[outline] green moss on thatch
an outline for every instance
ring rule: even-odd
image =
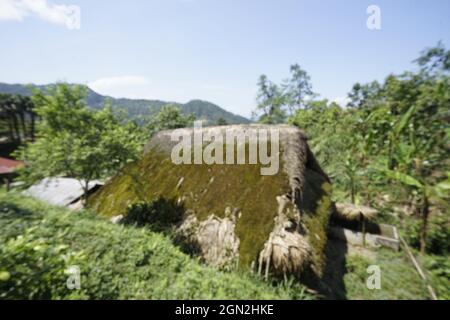
[[[185,207],[194,211],[198,219],[202,220],[213,214],[219,217],[224,217],[225,207],[236,208],[242,213],[236,225],[236,233],[240,240],[240,264],[246,266],[256,259],[273,226],[278,207],[276,196],[288,193],[290,188],[286,175],[280,167],[278,175],[268,176],[261,176],[260,171],[261,165],[257,164],[253,165],[175,165],[168,156],[151,150],[139,161],[129,165],[120,173],[89,199],[89,206],[101,215],[112,216],[126,213],[128,205],[137,201],[150,201],[160,196],[169,199],[183,199]],[[183,182],[179,185],[182,178]]]
[[[274,227],[274,219],[278,213],[277,196],[291,194],[292,188],[282,160],[278,174],[271,176],[262,176],[260,170],[261,164],[227,165],[199,165],[191,164],[175,165],[166,151],[151,148],[141,160],[129,165],[89,199],[89,206],[100,214],[108,216],[125,215],[129,205],[138,201],[151,201],[160,197],[170,200],[182,199],[185,208],[191,210],[201,222],[212,214],[224,218],[226,208],[236,209],[241,213],[236,225],[236,233],[240,241],[239,250],[239,261],[241,266],[249,267],[252,261],[256,261],[258,256]],[[305,171],[302,197],[296,201],[301,212],[303,224],[309,236],[312,255],[313,270],[320,275],[324,262],[323,254],[327,239],[326,232],[331,205],[331,186],[322,172],[307,167]],[[311,158],[308,163],[314,163]]]
[[[325,265],[325,248],[327,244],[327,228],[332,207],[331,195],[332,189],[330,183],[326,181],[323,177],[312,171],[306,169],[305,176],[305,182],[306,180],[305,191],[306,191],[303,195],[303,200],[299,207],[303,213],[303,222],[307,230],[309,237],[309,243],[312,249],[312,254],[311,258],[313,271],[320,277],[322,276],[322,271]]]

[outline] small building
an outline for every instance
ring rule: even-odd
[[[63,206],[75,209],[83,207],[82,206],[81,200],[84,194],[82,183],[84,186],[84,181],[80,181],[76,179],[70,178],[55,177],[53,178],[46,178],[28,188],[24,193],[25,194],[54,205]],[[101,187],[103,183],[97,180],[95,180],[88,183],[88,194],[91,194]]]
[[[11,182],[12,182],[13,178],[17,175],[16,170],[24,166],[24,163],[21,161],[14,160],[0,157],[0,180],[6,185],[6,189],[8,190]]]
[[[92,210],[109,217],[126,216],[129,206],[139,201],[150,202],[159,199],[176,203],[185,214],[177,227],[177,235],[186,240],[187,245],[197,249],[201,258],[213,266],[240,266],[246,269],[250,268],[268,277],[269,273],[281,275],[298,274],[309,269],[320,278],[325,266],[328,221],[333,209],[330,180],[320,167],[308,145],[306,135],[296,127],[285,125],[270,125],[252,124],[180,129],[161,131],[153,136],[146,146],[141,160],[127,166],[88,200],[88,205]],[[174,163],[172,155],[179,142],[173,140],[173,133],[195,143],[194,137],[214,137],[216,143],[220,138],[220,147],[234,154],[230,163],[223,158],[227,153],[214,150],[217,157],[212,165],[200,160],[201,164],[191,163],[180,164]],[[271,167],[261,161],[262,151],[273,159]],[[256,145],[259,150],[259,161],[249,161],[255,155]],[[262,170],[274,169],[266,175]],[[207,150],[210,145],[200,150]],[[236,157],[233,150],[238,150]]]

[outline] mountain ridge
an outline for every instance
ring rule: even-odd
[[[115,98],[100,94],[85,85],[81,85],[87,88],[88,95],[87,100],[88,106],[94,109],[99,109],[103,107],[106,101],[110,101],[113,108],[124,109],[130,119],[138,119],[144,116],[150,116],[158,112],[165,104],[172,104],[178,106],[184,114],[189,114],[193,113],[197,119],[201,119],[206,120],[207,124],[216,124],[219,119],[223,119],[230,124],[243,124],[250,123],[250,120],[242,116],[232,113],[209,101],[198,99],[194,99],[187,102],[183,103],[154,99],[143,99]],[[12,84],[0,82],[0,93],[15,94],[28,96],[32,94],[32,89],[36,88],[44,91],[56,84],[35,85],[37,84]]]

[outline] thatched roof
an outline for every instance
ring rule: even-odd
[[[249,266],[253,263],[257,263],[261,252],[266,247],[272,232],[279,230],[271,237],[273,245],[281,249],[278,239],[285,231],[293,234],[285,239],[296,240],[300,234],[305,243],[299,246],[307,248],[300,256],[296,250],[280,251],[269,249],[274,255],[271,260],[284,270],[301,270],[303,266],[294,266],[281,263],[280,258],[290,252],[296,256],[294,260],[298,264],[310,262],[319,274],[323,264],[323,252],[326,242],[326,230],[332,204],[330,198],[331,187],[328,178],[318,164],[308,146],[305,134],[296,127],[285,125],[274,126],[264,125],[233,125],[202,128],[202,134],[224,134],[226,130],[244,134],[251,129],[278,129],[280,137],[280,171],[273,175],[261,175],[262,164],[229,165],[225,164],[174,164],[169,156],[177,141],[171,141],[172,130],[158,132],[145,147],[145,154],[141,160],[124,168],[122,172],[112,179],[96,194],[90,200],[90,206],[102,214],[113,216],[126,213],[127,206],[136,201],[149,201],[159,196],[175,200],[189,210],[189,215],[195,215],[200,225],[208,219],[215,223],[208,223],[208,232],[199,229],[197,239],[214,234],[211,228],[221,226],[217,231],[226,230],[235,232],[237,239],[233,244],[238,243],[238,258],[240,266]],[[287,221],[295,221],[290,227],[280,231],[276,220],[280,220],[280,215],[286,216]],[[224,219],[230,211],[234,213],[235,225],[233,229]],[[180,130],[192,137],[194,130],[189,128]],[[206,256],[215,256],[209,247]],[[233,239],[233,235],[227,235],[226,239]],[[287,200],[280,204],[280,197]]]
[[[377,214],[377,210],[366,206],[357,205],[345,203],[336,203],[336,210],[335,212],[336,216],[345,220],[353,221],[354,220],[359,220],[361,216],[368,220],[372,220],[375,216]]]
[[[304,132],[295,126],[287,125],[275,125],[250,124],[246,125],[234,125],[206,127],[201,129],[202,135],[206,135],[213,136],[219,134],[225,136],[226,132],[231,132],[237,134],[246,134],[250,130],[267,129],[265,130],[278,129],[280,134],[280,144],[284,150],[281,153],[285,172],[288,176],[290,185],[295,199],[301,199],[302,192],[304,187],[305,173],[306,168],[316,173],[324,178],[329,182],[329,178],[320,167],[310,149],[307,143],[307,137]],[[146,145],[144,149],[144,154],[152,150],[157,149],[162,152],[170,153],[172,149],[178,142],[171,140],[171,136],[174,130],[165,130],[156,134]],[[193,138],[194,132],[193,128],[176,129],[183,134],[189,135]]]

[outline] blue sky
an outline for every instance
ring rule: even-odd
[[[17,83],[46,83],[64,81],[88,84],[98,92],[117,97],[145,98],[184,102],[194,99],[209,100],[234,113],[249,116],[255,107],[256,84],[258,76],[263,73],[276,83],[287,77],[290,64],[299,63],[311,76],[314,90],[328,99],[342,101],[355,82],[382,80],[390,73],[399,73],[413,68],[412,62],[423,48],[435,45],[441,39],[448,48],[450,44],[450,1],[400,0],[393,1],[365,0],[320,1],[201,0],[0,0],[0,82]],[[381,8],[381,30],[370,30],[366,27],[367,7],[373,3]],[[67,24],[67,5],[75,5],[80,8],[81,22],[79,30]]]

